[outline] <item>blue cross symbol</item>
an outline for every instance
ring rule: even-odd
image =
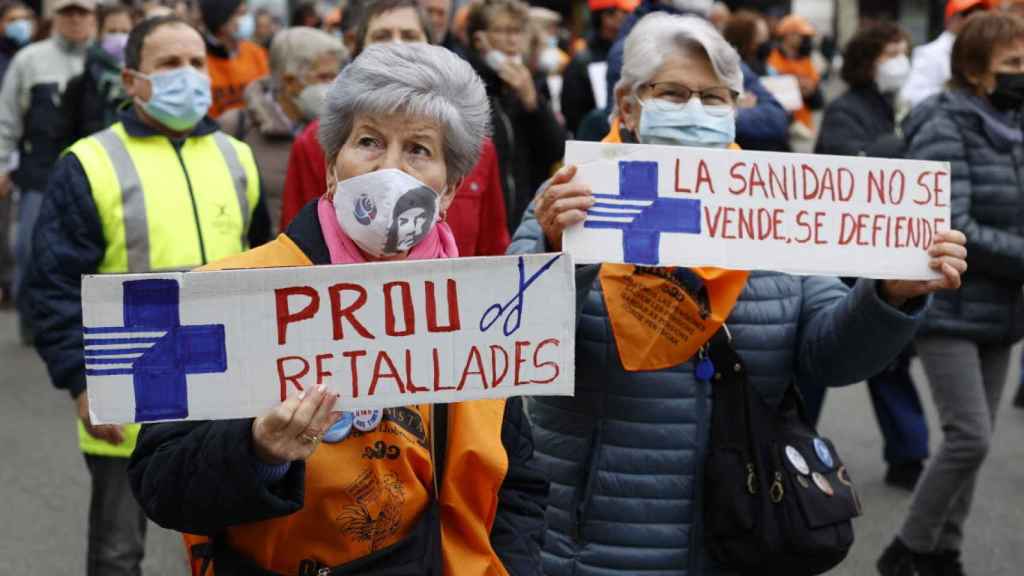
[[[624,261],[632,264],[655,265],[659,263],[660,234],[668,232],[699,234],[701,230],[700,200],[658,197],[658,163],[649,161],[620,161],[619,166],[619,195],[594,195],[596,203],[588,212],[585,228],[622,230]]]
[[[179,316],[179,285],[175,279],[151,279],[124,282],[123,313],[124,327],[84,327],[84,339],[86,374],[90,376],[132,375],[135,395],[135,422],[186,418],[189,414],[186,375],[225,372],[227,366],[224,324],[181,326]]]

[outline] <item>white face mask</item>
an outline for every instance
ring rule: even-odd
[[[331,85],[330,83],[318,83],[305,86],[296,99],[296,103],[306,121],[311,121],[317,118],[320,114],[324,106],[326,95]]]
[[[494,71],[500,71],[504,66],[507,61],[512,61],[521,64],[522,62],[522,57],[518,55],[514,57],[510,57],[502,51],[492,49],[484,55],[484,61]]]
[[[422,182],[401,170],[393,169],[383,169],[338,182],[335,188],[333,203],[338,221],[343,231],[366,253],[375,257],[391,256],[408,251],[425,238],[437,222],[440,195]]]
[[[886,60],[877,67],[875,82],[880,92],[884,94],[894,93],[900,90],[909,76],[911,68],[910,61],[906,55],[901,55]]]
[[[557,74],[561,63],[561,54],[557,47],[549,47],[544,48],[539,54],[537,63],[541,72],[548,75]]]

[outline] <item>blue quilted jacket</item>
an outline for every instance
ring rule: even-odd
[[[530,400],[529,411],[534,428],[535,454],[551,478],[544,557],[544,572],[550,576],[611,576],[616,575],[697,576],[722,573],[706,555],[702,533],[701,503],[704,451],[707,446],[713,390],[695,379],[691,362],[658,372],[626,372],[621,365],[599,282],[595,279],[586,293],[577,327],[575,396],[570,398],[538,397]],[[925,303],[924,298],[906,314],[880,300],[875,282],[862,280],[850,291],[838,279],[754,272],[727,322],[754,386],[768,401],[779,402],[788,384],[798,377],[827,387],[854,383],[877,373],[912,339]],[[545,248],[542,232],[530,209],[514,238],[509,253],[542,252]]]

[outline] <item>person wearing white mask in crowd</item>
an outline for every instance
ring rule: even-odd
[[[222,132],[206,115],[211,100],[204,42],[199,32],[178,16],[162,16],[141,21],[128,36],[122,81],[133,106],[124,109],[114,126],[74,143],[53,167],[42,205],[26,281],[27,303],[38,329],[36,348],[46,363],[53,385],[70,393],[74,401],[80,446],[91,476],[88,576],[138,576],[145,548],[146,519],[129,487],[128,462],[138,435],[138,426],[95,425],[91,422],[85,374],[102,364],[103,350],[94,349],[82,332],[81,275],[103,273],[135,273],[192,268],[242,251],[269,239],[268,220],[259,190],[259,175],[250,149]]]
[[[245,92],[246,108],[229,110],[217,120],[226,132],[249,144],[260,167],[274,234],[278,231],[290,150],[295,137],[303,131],[308,124],[319,116],[327,90],[348,59],[348,53],[341,40],[321,30],[307,27],[292,27],[277,33],[271,43],[270,56],[270,75],[252,82]]]
[[[205,31],[204,36],[208,54],[208,68],[211,81],[213,102],[208,115],[217,118],[226,111],[245,106],[244,92],[250,83],[269,74],[270,70],[266,50],[251,40],[255,31],[255,17],[244,0],[200,0],[199,5]]]
[[[822,154],[899,158],[903,156],[903,142],[899,135],[897,95],[909,77],[908,36],[900,27],[891,23],[879,23],[862,28],[852,37],[843,53],[844,57],[841,75],[850,89],[826,107],[814,152]],[[883,457],[889,466],[884,480],[890,485],[907,490],[913,490],[928,455],[928,430],[921,402],[909,372],[911,350],[907,349],[891,366],[868,380],[871,399],[885,442]],[[802,389],[812,421],[818,419],[826,391],[810,382],[802,382]]]
[[[944,270],[943,279],[935,282],[861,280],[850,290],[836,278],[698,268],[657,268],[607,264],[577,270],[577,298],[582,299],[577,329],[575,397],[531,397],[528,408],[535,433],[535,458],[551,479],[543,557],[544,571],[548,576],[666,574],[697,576],[738,572],[709,557],[709,545],[719,524],[705,524],[702,515],[713,487],[729,495],[746,494],[746,490],[722,478],[704,476],[711,415],[721,400],[710,372],[699,370],[698,352],[721,327],[717,320],[696,338],[664,337],[664,326],[706,326],[708,303],[728,325],[732,345],[750,377],[749,386],[771,407],[781,406],[791,383],[798,377],[834,387],[855,382],[882,369],[914,336],[930,292],[958,286],[966,266],[963,234],[949,231],[932,247],[932,266]],[[658,13],[644,17],[626,38],[621,79],[616,86],[615,123],[621,129],[604,140],[692,147],[727,148],[734,144],[736,100],[744,88],[739,56],[710,23],[700,18]],[[575,180],[576,165],[561,169],[535,201],[514,238],[509,253],[560,251],[563,230],[584,220],[595,202],[589,184]],[[688,294],[647,326],[632,313],[631,300],[669,291]],[[748,574],[798,574],[768,569]],[[830,486],[811,488],[830,495]]]

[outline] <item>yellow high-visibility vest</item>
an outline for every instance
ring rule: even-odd
[[[259,199],[259,177],[251,151],[248,146],[219,131],[205,136],[189,137],[177,147],[165,136],[132,137],[118,124],[76,143],[67,151],[79,160],[89,183],[102,228],[106,249],[97,271],[101,273],[134,273],[191,269],[247,250],[249,227]],[[126,426],[127,442],[116,446],[89,436],[79,421],[79,442],[83,452],[95,455],[129,457],[134,449],[139,425]]]

